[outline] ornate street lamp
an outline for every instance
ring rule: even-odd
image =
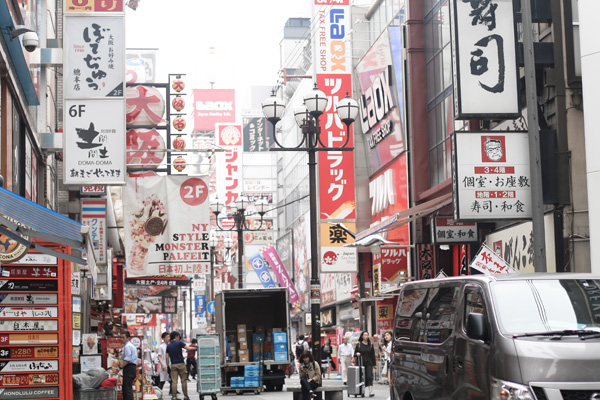
[[[281,144],[277,136],[275,127],[284,115],[285,109],[285,103],[274,94],[262,103],[263,114],[273,126],[274,140],[278,148],[273,151],[308,151],[310,212],[311,252],[311,329],[313,355],[316,359],[320,359],[321,348],[320,343],[321,336],[320,305],[321,300],[320,289],[318,246],[318,221],[317,203],[316,152],[323,151],[352,151],[353,147],[347,147],[350,136],[349,129],[356,117],[359,109],[357,102],[348,96],[341,100],[336,106],[337,115],[345,125],[347,131],[345,143],[339,147],[327,147],[321,139],[321,129],[319,123],[319,119],[326,109],[328,101],[327,97],[315,84],[314,88],[304,96],[304,105],[294,110],[294,117],[302,132],[302,137],[300,143],[293,147],[287,147]]]
[[[230,205],[228,215],[222,219],[233,219],[233,225],[229,228],[223,227],[222,222],[218,216],[223,213],[225,209],[225,205],[216,195],[214,199],[210,204],[211,211],[215,214],[216,223],[220,231],[237,231],[238,277],[238,288],[243,288],[243,232],[248,231],[256,231],[261,230],[263,223],[263,218],[267,211],[267,203],[263,200],[259,200],[254,204],[248,200],[245,196],[238,196],[234,203]],[[247,218],[254,213],[249,212],[249,208],[255,208],[260,217],[259,225],[256,227],[249,226]],[[228,236],[224,243],[226,248],[231,248],[233,240]]]

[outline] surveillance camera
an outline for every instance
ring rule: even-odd
[[[28,52],[32,52],[36,50],[39,46],[39,39],[36,33],[31,31],[23,34],[23,44],[25,48]]]

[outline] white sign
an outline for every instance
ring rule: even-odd
[[[88,234],[91,239],[95,258],[97,264],[106,264],[107,260],[107,239],[106,216],[107,210],[106,199],[81,199],[81,224],[86,225],[90,228]]]
[[[57,257],[49,255],[36,253],[29,253],[16,263],[13,265],[57,265],[58,261]]]
[[[451,19],[455,106],[455,117],[459,119],[480,118],[516,118],[520,112],[518,86],[518,71],[516,57],[516,48],[513,0],[469,1],[455,0],[451,9]]]
[[[102,355],[81,355],[80,357],[81,369],[82,372],[88,371],[93,369],[102,368]]]
[[[123,185],[125,181],[125,108],[122,100],[66,100],[65,104],[64,177],[65,184],[88,184],[93,183],[102,184]]]
[[[489,220],[530,218],[532,210],[529,153],[529,145],[527,133],[519,132],[493,132],[462,132],[454,134],[455,155],[453,176],[454,212],[454,220]]]
[[[357,248],[353,247],[336,247],[322,246],[321,249],[322,256],[321,263],[321,270],[323,273],[342,272],[355,272],[358,264]]]
[[[127,273],[129,277],[154,275],[195,274],[204,274],[210,271],[210,250],[208,245],[210,228],[209,203],[208,197],[209,187],[204,177],[200,176],[191,177],[185,176],[153,176],[129,179],[123,193],[125,236],[125,246],[128,257]]]
[[[12,332],[35,331],[58,331],[58,320],[0,320],[0,331]]]
[[[435,244],[454,243],[459,243],[478,242],[478,228],[476,223],[457,222],[451,217],[435,217],[434,222],[434,240]]]
[[[81,289],[81,272],[71,272],[71,294],[74,295],[80,295]]]
[[[58,307],[0,307],[0,318],[58,318]]]
[[[470,267],[483,273],[492,275],[497,274],[507,274],[516,273],[516,271],[505,261],[484,244],[481,248],[479,252],[473,260]]]
[[[125,42],[124,17],[103,17],[96,14],[92,16],[69,16],[65,18],[64,48],[66,65],[64,69],[65,91],[65,98],[114,97],[124,97],[125,61]]]
[[[13,372],[39,372],[58,371],[58,360],[42,360],[38,361],[34,360],[28,360],[26,361],[0,361],[0,372],[4,373]]]
[[[51,304],[58,304],[58,296],[56,293],[48,294],[42,294],[34,293],[36,294],[16,293],[0,293],[0,304],[5,305],[27,305],[44,304],[42,305]]]
[[[73,346],[77,346],[81,345],[81,331],[79,330],[73,330],[72,333],[72,342]]]
[[[535,273],[533,261],[533,226],[531,220],[511,227],[494,232],[486,236],[484,242],[497,254],[504,259],[517,271],[521,273]],[[554,219],[554,214],[550,213],[545,215],[544,220],[546,248],[547,272],[556,272],[555,226]]]

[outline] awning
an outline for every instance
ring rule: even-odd
[[[431,213],[451,203],[452,201],[452,192],[434,199],[423,203],[397,213],[390,218],[383,221],[356,235],[356,242],[376,233],[384,232],[395,229],[411,221],[423,216]]]
[[[20,235],[31,237],[46,241],[65,245],[74,248],[82,248],[84,243],[82,233],[83,225],[0,187],[0,223],[9,229],[0,227],[0,233],[4,234],[14,240],[28,247],[44,253],[53,255],[71,261],[86,265],[87,261],[83,259],[58,252],[33,243],[21,237]]]

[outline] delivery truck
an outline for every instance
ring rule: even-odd
[[[221,378],[221,391],[225,394],[232,392],[239,394],[245,391],[259,392],[263,389],[281,391],[285,382],[286,369],[291,367],[289,305],[287,288],[266,288],[262,289],[239,289],[225,290],[215,295],[215,323],[220,342]]]

